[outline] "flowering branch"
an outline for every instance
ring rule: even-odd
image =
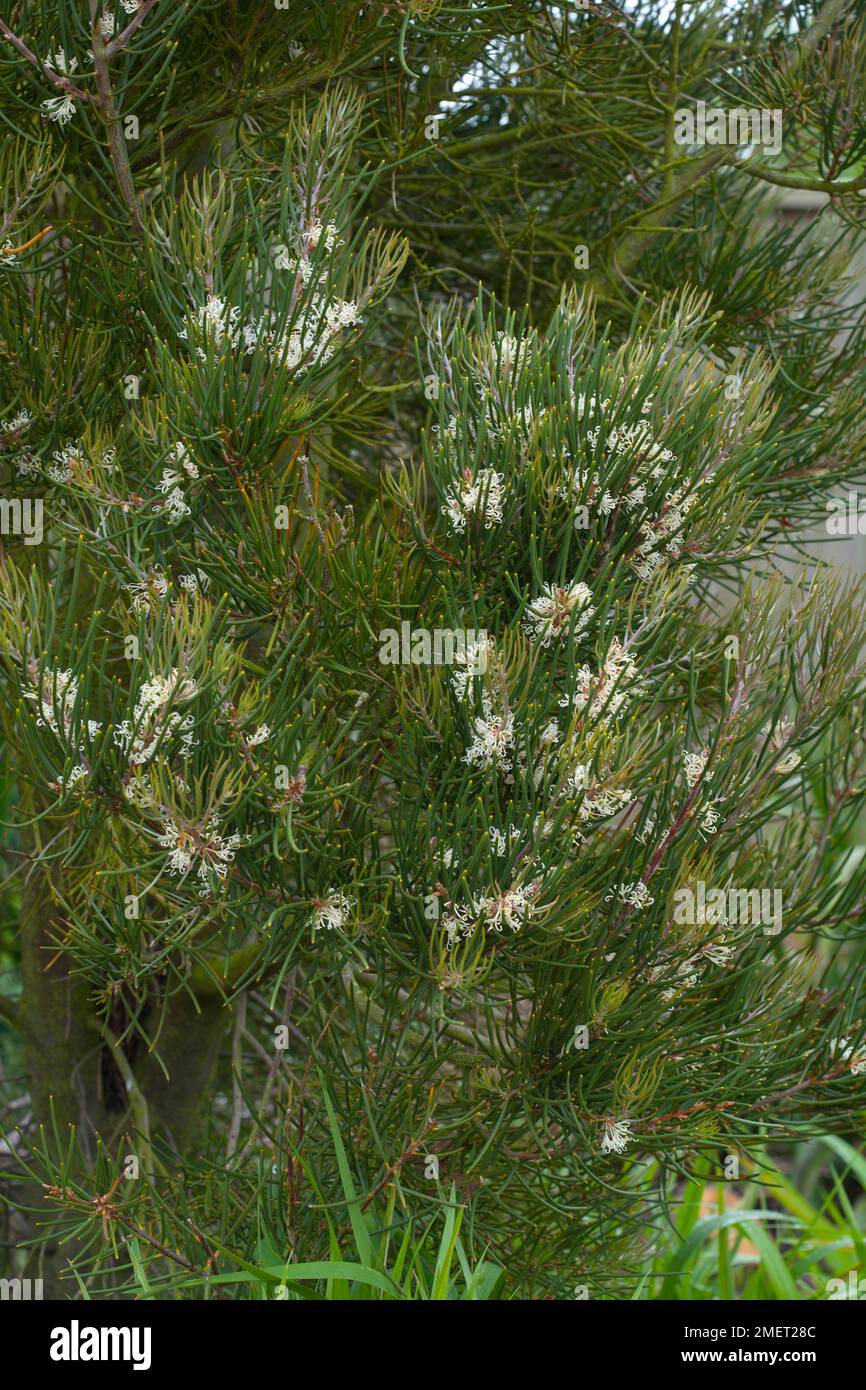
[[[143,22],[156,0],[142,0],[140,7],[126,28],[113,39],[106,47],[106,55],[109,59],[122,50]]]

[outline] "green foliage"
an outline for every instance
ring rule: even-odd
[[[810,560],[805,544],[832,491],[864,477],[864,326],[851,275],[862,236],[865,34],[849,4],[568,6],[317,4],[146,0],[137,7],[39,0],[0,22],[7,139],[0,155],[0,440],[7,498],[42,503],[41,544],[5,543],[0,581],[0,708],[11,797],[12,916],[24,989],[3,991],[2,1015],[22,1036],[33,1118],[8,1144],[35,1268],[59,1247],[74,1295],[443,1298],[615,1296],[647,1287],[644,1233],[677,1194],[688,1223],[709,1163],[833,1129],[842,1144],[860,1133],[866,1096],[864,857],[857,846],[864,791],[862,585]],[[695,101],[743,103],[783,110],[784,152],[675,144],[676,110]],[[710,1226],[694,1226],[651,1273],[676,1293],[687,1268],[701,1289]],[[774,187],[826,194],[827,212],[806,230],[770,220]],[[791,1286],[758,1212],[751,1237],[775,1292]],[[753,1297],[735,1256],[721,1255],[719,1279]],[[686,909],[704,889],[726,898],[726,912]],[[435,633],[460,639],[443,663]]]
[[[693,1177],[684,1191],[670,1232],[662,1235],[641,1287],[640,1297],[666,1299],[820,1300],[857,1298],[864,1260],[863,1219],[863,1185],[866,1174],[862,1154],[838,1138],[829,1137],[797,1150],[790,1175],[786,1175],[764,1154],[750,1180],[730,1188]],[[829,1157],[830,1173],[824,1171]]]

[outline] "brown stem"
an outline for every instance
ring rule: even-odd
[[[92,32],[95,76],[98,96],[96,103],[106,124],[110,157],[124,202],[129,212],[133,229],[139,238],[143,239],[145,234],[119,115],[115,106],[108,65],[108,50],[98,24],[94,24]]]

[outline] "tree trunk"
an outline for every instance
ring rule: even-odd
[[[36,867],[25,884],[21,936],[23,986],[21,1012],[25,1057],[34,1123],[43,1127],[49,1150],[56,1150],[55,1133],[65,1149],[71,1125],[75,1127],[80,1158],[71,1176],[88,1190],[99,1136],[108,1145],[123,1144],[123,1156],[135,1148],[136,1121],[130,1110],[127,1087],[109,1048],[100,1035],[101,1025],[87,983],[70,973],[68,956],[59,946],[65,926],[51,895],[49,874]],[[146,1110],[150,1139],[160,1138],[181,1154],[195,1143],[229,1015],[219,997],[206,996],[197,1007],[185,992],[171,999],[157,1042],[160,1060],[140,1049],[129,1065]],[[48,1241],[39,1248],[39,1266],[33,1277],[43,1278],[45,1298],[62,1299],[78,1295],[77,1283],[59,1276],[75,1246]],[[29,1207],[39,1205],[39,1195],[28,1185],[24,1199]],[[40,1216],[33,1216],[33,1232],[38,1234]]]

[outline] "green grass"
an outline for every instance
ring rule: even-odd
[[[827,1137],[799,1147],[788,1174],[765,1156],[759,1172],[742,1184],[726,1184],[699,1177],[688,1183],[672,1213],[672,1225],[654,1240],[654,1249],[635,1296],[642,1299],[811,1301],[846,1296],[850,1278],[866,1278],[866,1158],[842,1139]]]

